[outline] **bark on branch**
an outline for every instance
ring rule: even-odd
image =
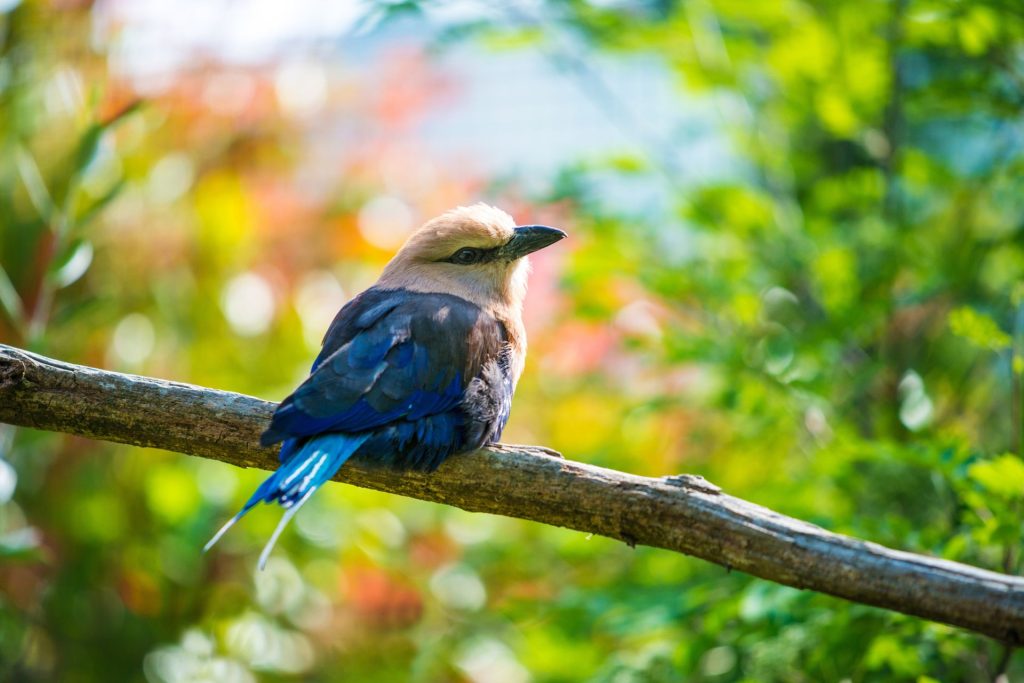
[[[972,630],[1013,645],[1024,643],[1024,579],[952,562],[899,551],[827,531],[726,494],[700,477],[688,475],[647,478],[557,458],[540,448],[502,445],[450,459],[433,475],[370,469],[355,460],[346,465],[338,479],[350,484],[451,505],[467,510],[522,518],[683,553],[782,584],[812,590]],[[258,447],[258,436],[268,422],[275,405],[244,395],[68,364],[0,344],[0,422],[185,453],[246,467],[275,468],[276,452]]]

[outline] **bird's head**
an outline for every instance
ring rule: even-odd
[[[466,207],[458,207],[431,220],[414,232],[386,267],[378,283],[381,287],[450,293],[471,301],[487,309],[518,308],[525,293],[529,265],[527,255],[567,237],[562,230],[539,225],[517,226],[511,216],[499,209],[482,203]]]

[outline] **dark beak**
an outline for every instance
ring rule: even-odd
[[[566,233],[561,230],[541,225],[530,225],[515,228],[515,233],[511,240],[501,247],[501,256],[509,261],[515,260],[548,246],[566,237]]]

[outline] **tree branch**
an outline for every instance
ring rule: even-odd
[[[355,460],[344,466],[338,480],[359,486],[452,505],[468,510],[522,518],[683,553],[789,586],[808,589],[969,629],[1015,646],[1024,643],[1024,579],[884,547],[837,534],[725,494],[702,478],[688,475],[646,478],[556,458],[539,448],[501,445],[449,459],[435,474],[401,473],[371,468]],[[271,469],[277,465],[275,451],[258,447],[258,435],[268,423],[274,404],[244,395],[68,364],[0,344],[0,422],[185,453],[247,467]]]

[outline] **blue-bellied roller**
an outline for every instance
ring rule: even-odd
[[[239,512],[219,530],[204,549],[210,549],[233,524],[258,503],[278,503],[286,512],[261,554],[258,566],[263,567],[282,530],[306,501],[354,455],[367,463],[403,470],[433,471],[451,454],[475,450],[499,439],[510,413],[513,392],[524,366],[527,340],[521,314],[529,270],[527,255],[565,238],[563,231],[542,225],[517,226],[507,213],[491,206],[479,204],[452,210],[430,221],[414,232],[391,260],[376,283],[343,306],[329,328],[307,379],[279,405],[260,441],[263,446],[281,443],[279,468],[258,487]]]

